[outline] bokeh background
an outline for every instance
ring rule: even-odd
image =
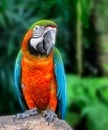
[[[16,93],[13,76],[14,70],[15,59],[19,50],[21,46],[21,42],[28,28],[36,21],[43,19],[48,19],[53,20],[57,23],[58,27],[56,46],[60,51],[62,55],[64,63],[66,74],[67,79],[68,99],[67,108],[66,121],[76,130],[108,130],[108,0],[21,0],[0,0],[0,115],[14,114],[21,111]]]

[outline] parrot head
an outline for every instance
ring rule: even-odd
[[[32,32],[27,42],[28,45],[27,46],[30,53],[34,55],[46,55],[47,58],[50,54],[55,44],[56,34],[57,26],[55,22],[48,20],[42,20],[40,21],[39,21],[35,23],[31,26],[29,30],[32,30]]]

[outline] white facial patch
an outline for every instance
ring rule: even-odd
[[[33,30],[33,37],[37,37],[37,38],[41,36],[42,36],[43,32],[44,34],[45,27],[43,26],[35,26],[35,28]]]
[[[36,47],[38,43],[43,41],[43,36],[42,36],[38,38],[35,38],[35,37],[30,40],[30,43],[33,48],[36,49]]]

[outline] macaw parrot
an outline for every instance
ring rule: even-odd
[[[55,22],[48,20],[41,20],[37,22],[36,22],[30,27],[25,36],[22,42],[22,46],[17,56],[14,73],[14,79],[17,92],[19,101],[23,112],[16,115],[17,118],[24,118],[29,116],[38,114],[40,111],[45,117],[45,118],[48,122],[52,122],[54,118],[58,116],[59,118],[64,119],[66,110],[66,80],[65,75],[64,68],[61,55],[57,48],[55,47],[54,47],[56,39],[57,26]]]

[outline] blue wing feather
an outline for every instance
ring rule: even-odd
[[[21,90],[21,64],[22,54],[22,50],[20,50],[17,56],[16,63],[15,62],[14,76],[14,80],[17,92],[19,101],[22,109],[24,112],[24,106],[22,100],[23,96]]]
[[[55,73],[57,84],[57,90],[58,104],[58,111],[62,119],[64,119],[66,111],[66,79],[64,69],[62,58],[60,53],[55,47],[54,52],[54,67]]]

